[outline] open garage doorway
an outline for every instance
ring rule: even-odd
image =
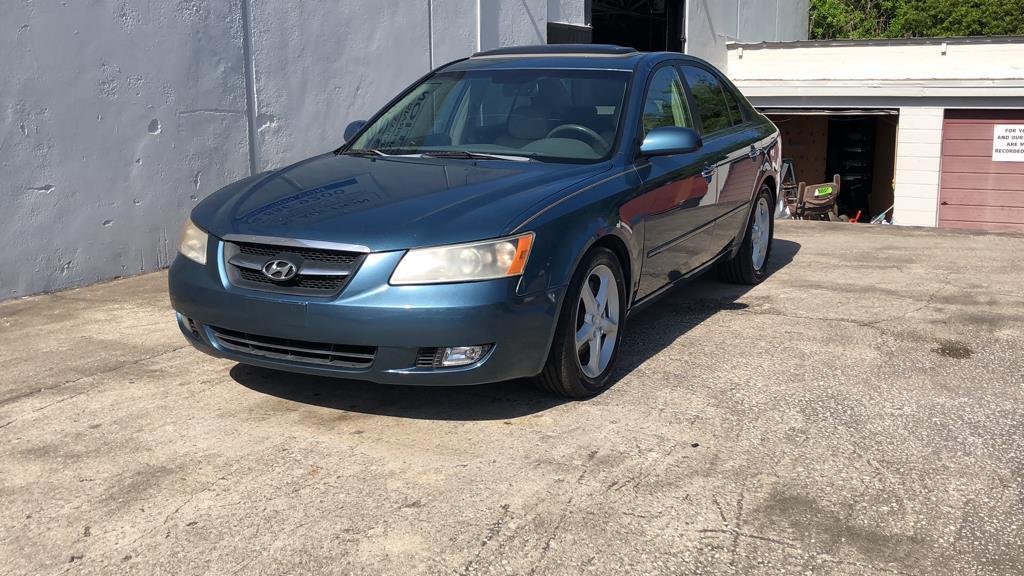
[[[839,215],[845,219],[855,219],[860,222],[867,222],[885,212],[887,221],[892,218],[898,113],[894,110],[822,110],[768,109],[763,111],[779,128],[783,144],[783,157],[791,160],[796,182],[815,184],[831,181],[835,173],[840,175],[840,192],[837,205]]]
[[[603,44],[614,44],[632,47],[642,51],[683,51],[683,30],[684,0],[591,0],[592,42]]]

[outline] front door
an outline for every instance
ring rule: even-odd
[[[690,153],[638,159],[637,172],[643,181],[641,201],[646,215],[644,233],[645,262],[642,267],[638,298],[642,298],[686,274],[713,256],[712,225],[717,197],[714,164],[703,150]],[[653,72],[646,92],[643,114],[643,134],[660,127],[669,126],[695,128],[683,86],[674,65],[665,65]]]

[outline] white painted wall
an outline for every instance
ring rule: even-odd
[[[969,43],[923,39],[918,41],[873,42],[839,41],[812,43],[750,45],[734,44],[729,47],[727,73],[749,98],[768,97],[785,97],[794,98],[843,96],[876,97],[1024,97],[1024,43],[993,40]]]
[[[729,42],[749,42],[802,40],[807,39],[809,0],[688,0],[685,24],[686,30],[686,52],[706,60],[724,70],[727,63],[726,49]]]
[[[901,107],[897,135],[897,153],[894,182],[894,224],[935,227],[937,222],[942,134],[944,109],[940,107]]]
[[[95,0],[91,2],[7,2],[0,25],[0,169],[0,299],[68,287],[165,267],[175,255],[180,225],[194,204],[220,187],[249,174],[250,155],[257,171],[283,165],[338,146],[346,123],[370,115],[406,85],[432,68],[482,48],[545,42],[549,8],[560,21],[583,22],[583,0],[335,0],[331,1]],[[247,98],[246,62],[251,62],[254,80],[251,98]],[[248,38],[252,57],[245,57]]]
[[[891,43],[880,41],[868,43],[853,41],[812,42],[774,45],[732,46],[729,52],[729,74],[735,78],[754,79],[818,80],[823,79],[846,80],[969,79],[1024,79],[1024,43],[999,41],[995,39],[972,43],[953,42],[945,43],[938,39],[923,39],[915,42],[896,41]]]

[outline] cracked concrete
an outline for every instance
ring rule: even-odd
[[[168,306],[163,272],[0,305],[0,574],[668,574],[821,574],[1008,575],[1024,573],[1024,237],[882,227],[783,222],[775,248],[777,268],[764,285],[748,290],[699,279],[631,316],[616,386],[588,402],[564,403],[515,382],[472,388],[408,389],[275,373],[210,358],[184,346]]]

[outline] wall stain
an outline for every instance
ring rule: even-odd
[[[115,10],[115,18],[122,29],[130,32],[135,25],[139,23],[140,19],[138,11],[128,6],[127,2],[122,2]]]
[[[189,24],[206,20],[208,12],[205,2],[201,0],[182,0],[177,4],[175,12],[178,18],[184,22]]]
[[[264,131],[265,129],[273,127],[277,125],[277,119],[274,115],[266,113],[259,113],[256,118],[257,130],[258,133]]]
[[[130,75],[127,81],[127,85],[129,89],[135,91],[136,96],[141,96],[141,90],[144,83],[144,77],[141,75]]]

